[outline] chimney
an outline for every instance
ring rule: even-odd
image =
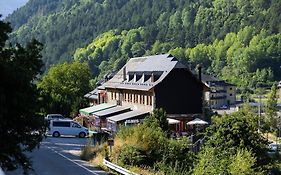
[[[123,70],[123,81],[126,81],[126,67],[124,67]]]
[[[202,80],[202,71],[201,73],[202,69],[201,71],[202,68],[200,64],[197,65],[198,74],[198,78],[201,82]]]
[[[151,76],[151,82],[154,82],[154,73],[152,73]]]

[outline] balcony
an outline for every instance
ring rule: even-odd
[[[222,99],[226,99],[226,95],[222,95],[224,96],[220,96],[210,97],[210,100],[215,100]]]

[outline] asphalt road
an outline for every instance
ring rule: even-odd
[[[86,138],[67,137],[55,138],[51,137],[47,137],[41,144],[40,148],[33,151],[32,153],[28,154],[32,158],[34,171],[32,171],[28,174],[33,175],[106,175],[109,173],[99,170],[85,161],[80,160],[79,154],[83,146],[87,143],[88,139]],[[23,173],[21,169],[10,172],[4,172],[8,175],[22,175]]]

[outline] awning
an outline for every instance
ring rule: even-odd
[[[110,108],[100,111],[93,113],[93,115],[100,117],[104,117],[108,116],[108,117],[110,116],[117,115],[121,113],[128,112],[130,109],[130,107],[115,106],[115,107]]]
[[[176,124],[180,123],[180,121],[175,119],[167,118],[168,122],[168,124]]]
[[[186,123],[188,125],[204,125],[209,123],[205,121],[198,118],[195,118],[195,119],[191,121]]]
[[[90,115],[95,112],[101,111],[106,109],[111,108],[117,105],[114,104],[103,103],[101,104],[85,108],[79,110],[80,114],[89,115]]]
[[[110,117],[108,119],[109,122],[118,122],[133,118],[142,116],[149,113],[148,111],[140,111],[135,110],[131,111],[117,115]]]

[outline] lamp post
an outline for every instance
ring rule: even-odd
[[[258,131],[260,134],[261,130],[261,109],[262,105],[261,107],[262,102],[261,104],[261,98],[265,98],[266,97],[262,95],[258,95],[257,98],[259,99],[258,104]]]

